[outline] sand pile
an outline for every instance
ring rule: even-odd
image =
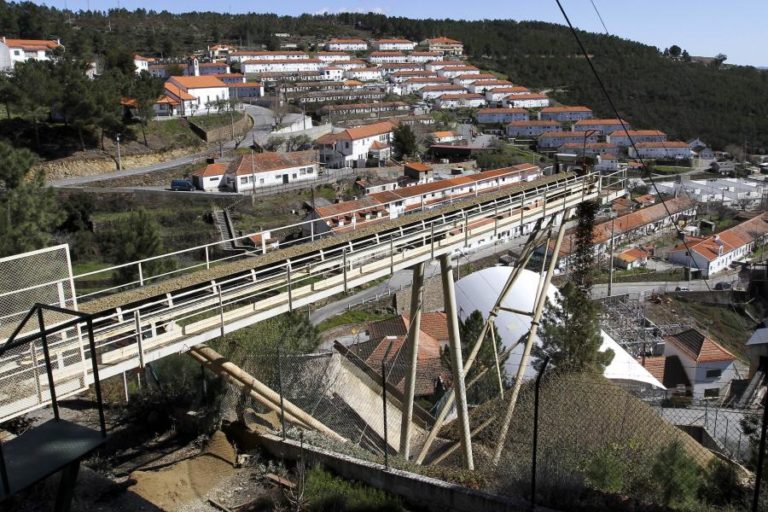
[[[137,471],[131,474],[131,478],[137,483],[128,490],[135,493],[163,510],[172,511],[202,498],[219,483],[233,474],[236,457],[235,451],[222,432],[216,431],[202,453],[194,458],[181,461],[165,469],[154,472]]]

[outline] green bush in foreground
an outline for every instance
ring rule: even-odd
[[[374,489],[359,483],[354,483],[338,478],[316,467],[309,471],[306,480],[304,492],[309,504],[308,509],[312,512],[399,512],[404,510],[398,498],[392,496],[380,490]]]

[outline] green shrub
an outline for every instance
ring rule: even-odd
[[[404,510],[398,498],[381,491],[359,483],[351,482],[338,478],[319,468],[315,467],[308,472],[305,487],[305,496],[309,501],[309,511],[314,512],[399,512]]]
[[[652,469],[652,479],[655,485],[662,504],[666,506],[686,506],[693,501],[699,488],[701,479],[698,466],[686,453],[681,441],[674,441],[658,453]]]

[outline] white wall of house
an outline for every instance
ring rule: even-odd
[[[417,53],[413,53],[408,56],[408,62],[417,63],[426,63],[436,61],[444,61],[444,56],[438,53],[422,54]]]
[[[636,152],[634,147],[630,146],[629,149],[629,156],[633,158],[675,158],[680,159],[691,158],[691,150],[687,147],[673,147],[669,148],[661,146],[653,147],[638,147]]]
[[[249,174],[240,175],[234,177],[234,188],[236,192],[245,192],[254,190],[254,188],[259,188],[316,179],[319,171],[319,165],[315,163],[302,166],[293,167],[271,171],[257,172],[253,175]]]
[[[242,65],[243,73],[283,72],[300,72],[317,71],[321,69],[322,62],[316,59],[297,60],[258,60],[244,61]]]
[[[498,111],[496,112],[478,112],[477,117],[477,122],[483,124],[508,123],[513,121],[528,120],[528,114],[520,112],[508,112],[507,109],[493,109]]]
[[[698,363],[694,360],[686,353],[678,348],[674,343],[666,342],[664,353],[665,357],[674,356],[678,356],[680,360],[688,378],[692,385],[693,399],[701,399],[705,398],[707,390],[721,390],[731,382],[736,376],[736,370],[733,361],[723,361]]]
[[[135,73],[139,75],[142,71],[146,71],[149,72],[149,62],[145,59],[134,59],[133,62],[136,69],[135,68]]]
[[[223,174],[216,176],[193,176],[193,182],[197,188],[206,191],[218,191],[223,179]]]
[[[192,114],[208,114],[209,104],[211,109],[215,109],[214,105],[217,101],[229,99],[229,91],[228,87],[215,87],[211,88],[191,88],[186,91],[197,98],[197,105],[192,105],[192,108],[196,111]],[[193,112],[186,112],[189,114]]]
[[[397,42],[375,41],[372,45],[376,50],[381,51],[411,51],[415,48],[416,44],[415,42]]]
[[[16,63],[29,61],[30,60],[45,61],[50,60],[50,53],[44,50],[26,50],[22,48],[9,46],[0,40],[0,71],[5,71],[12,70]]]
[[[519,98],[514,95],[509,95],[502,101],[506,106],[510,106],[516,108],[540,108],[549,106],[550,100],[547,98],[537,99]]]
[[[366,42],[354,43],[330,42],[326,44],[326,49],[329,51],[364,51],[368,50],[368,46]]]
[[[374,81],[381,80],[383,75],[381,70],[377,69],[363,68],[357,68],[348,70],[343,74],[348,78],[353,79],[361,81]]]
[[[378,55],[370,54],[368,61],[375,64],[394,63],[406,63],[409,61],[407,55],[403,54],[396,54],[389,55]]]

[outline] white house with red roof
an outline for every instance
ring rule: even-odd
[[[556,121],[536,120],[525,120],[523,121],[513,121],[507,124],[506,131],[508,137],[538,137],[548,132],[562,132],[562,124]]]
[[[241,63],[241,69],[243,73],[252,73],[289,72],[287,73],[302,72],[319,71],[324,63],[318,59],[304,58],[306,59],[271,59],[243,60]]]
[[[444,61],[444,55],[439,52],[419,51],[415,51],[408,54],[408,62],[425,64],[429,62],[438,61]]]
[[[506,96],[502,101],[502,105],[517,108],[526,108],[530,109],[547,107],[550,103],[550,101],[546,94],[540,93],[528,93],[526,94],[514,94]],[[491,89],[490,93],[501,90],[505,88],[500,88],[498,89]]]
[[[165,93],[179,100],[189,101],[189,103],[182,103],[183,109],[182,115],[200,115],[209,113],[220,102],[229,100],[229,86],[214,76],[175,76],[168,79],[165,84]],[[193,97],[194,101],[188,100],[189,96]]]
[[[632,143],[659,142],[663,142],[667,141],[667,136],[664,132],[657,130],[618,130],[611,133],[607,136],[607,141],[615,145],[622,147],[629,147]]]
[[[52,59],[54,50],[63,47],[58,39],[49,40],[15,39],[3,37],[0,38],[0,71],[10,71],[18,62],[26,62],[31,60],[44,61]]]
[[[480,124],[506,124],[515,121],[527,121],[529,118],[529,114],[527,109],[517,108],[482,108],[477,111],[476,116],[477,122]]]
[[[364,82],[379,81],[383,78],[383,73],[381,69],[376,67],[355,67],[357,68],[350,69],[344,72],[344,76],[349,79],[358,80]]]
[[[553,120],[561,122],[567,122],[584,120],[592,118],[593,115],[592,110],[584,106],[556,106],[543,108],[539,113],[539,119],[544,120]]]
[[[736,376],[736,369],[734,364],[736,357],[714,340],[695,329],[690,329],[674,335],[664,337],[664,356],[669,366],[670,359],[677,359],[684,372],[685,377],[682,381],[674,384],[685,386],[691,393],[694,399],[712,398],[721,396],[722,391]]]
[[[627,130],[633,129],[627,121],[613,118],[614,119],[603,119],[591,118],[577,121],[574,126],[574,129],[580,131],[594,131],[602,136],[606,136],[611,133],[623,131],[622,121]]]
[[[242,50],[231,53],[228,58],[229,62],[234,62],[272,60],[305,60],[310,58],[308,53],[301,51],[258,51]]]
[[[437,98],[436,104],[436,108],[443,109],[474,108],[484,107],[486,103],[485,98],[482,94],[473,94],[462,93],[458,94],[444,94]]]
[[[397,51],[377,51],[375,52],[371,52],[368,57],[368,61],[373,64],[396,63],[406,63],[409,61],[407,56],[405,53]]]
[[[433,100],[445,94],[467,94],[467,90],[462,86],[445,83],[447,84],[429,85],[420,89],[419,93],[422,99],[427,100]]]
[[[371,41],[371,47],[378,51],[396,51],[400,52],[404,51],[409,52],[414,50],[416,46],[416,43],[407,39],[399,38],[390,38],[386,39],[380,39]]]
[[[139,74],[143,71],[149,72],[149,66],[151,62],[154,62],[154,59],[148,58],[134,53],[133,57],[133,61],[135,69],[135,73]]]
[[[668,256],[669,261],[700,271],[703,277],[707,278],[713,274],[727,268],[733,262],[744,261],[757,246],[765,243],[768,238],[768,213],[763,213],[737,225],[709,237],[686,237],[686,244],[679,244],[669,251]]]
[[[688,159],[692,157],[692,152],[687,142],[678,141],[667,141],[665,142],[637,142],[634,147],[630,146],[628,150],[630,157],[635,158],[662,159]]]
[[[438,37],[427,39],[421,42],[421,45],[427,47],[430,52],[439,52],[448,55],[461,56],[463,53],[463,42],[446,37],[441,36]]]
[[[501,87],[485,91],[486,99],[489,103],[496,104],[502,104],[509,98],[514,96],[527,95],[531,93],[529,89],[523,86],[515,86],[511,87]],[[505,104],[504,106],[513,106],[511,105]],[[526,107],[517,107],[521,109]]]
[[[334,62],[345,61],[349,62],[352,58],[351,54],[344,52],[334,52],[320,51],[315,54],[315,57],[323,62],[333,63]]]
[[[204,167],[200,168],[192,173],[193,183],[197,189],[207,191],[218,191],[223,182],[223,178],[227,168],[227,164],[219,163],[209,163]]]
[[[325,46],[327,51],[342,51],[347,52],[368,51],[368,45],[365,40],[354,38],[334,38],[327,42]]]
[[[320,161],[330,168],[351,167],[364,167],[367,160],[371,158],[381,161],[387,160],[391,155],[390,145],[394,128],[392,123],[385,121],[346,129],[340,132],[323,135],[316,142],[320,147]]]
[[[275,152],[258,153],[240,156],[227,166],[223,176],[221,187],[241,193],[260,188],[317,179],[319,171],[319,165],[317,152],[313,150],[283,153]],[[210,169],[211,174],[214,169]]]

